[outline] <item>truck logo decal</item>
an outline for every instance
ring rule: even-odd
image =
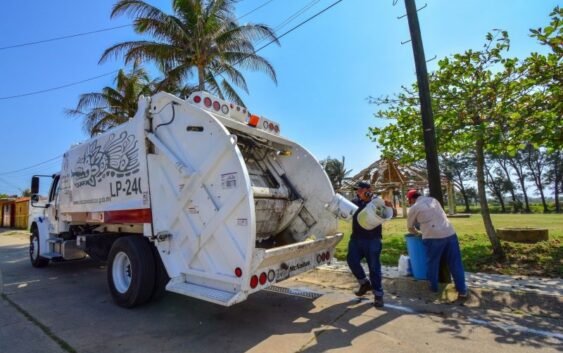
[[[74,181],[74,185],[78,188],[87,185],[94,187],[98,183],[108,176],[120,178],[129,176],[135,174],[139,171],[139,161],[138,154],[139,150],[135,136],[122,131],[117,138],[115,133],[111,134],[103,146],[98,146],[98,139],[90,144],[82,157],[78,159],[74,169],[71,174]]]

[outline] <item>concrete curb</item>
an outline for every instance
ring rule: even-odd
[[[515,290],[511,291],[474,287],[470,287],[470,297],[462,303],[466,307],[504,311],[517,311],[539,316],[561,319],[563,311],[563,297],[559,295],[553,295]],[[383,277],[383,285],[386,295],[405,298],[410,297],[440,304],[460,303],[457,299],[457,292],[452,284],[445,286],[439,294],[430,292],[426,281],[414,279],[410,277],[401,277],[395,278]],[[351,290],[356,289],[358,284],[353,275],[348,272],[324,268],[320,268],[303,275],[297,276],[300,281],[307,282],[320,286]]]

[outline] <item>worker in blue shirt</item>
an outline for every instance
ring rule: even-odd
[[[357,197],[351,201],[359,207],[353,215],[352,232],[348,246],[347,262],[353,274],[359,282],[359,289],[355,292],[356,296],[362,296],[372,289],[374,296],[374,307],[384,307],[381,267],[380,257],[382,249],[382,226],[380,225],[371,230],[363,229],[358,222],[358,215],[372,199],[373,194],[369,183],[363,182],[359,182],[355,187]],[[364,257],[367,262],[369,270],[369,280],[360,262]],[[386,206],[392,207],[390,201],[385,201]]]

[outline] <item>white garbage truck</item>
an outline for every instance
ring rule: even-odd
[[[61,171],[53,176],[47,202],[38,201],[40,175],[32,177],[32,206],[44,208],[42,213],[32,220],[29,252],[32,266],[44,267],[51,261],[79,260],[87,256],[107,262],[107,281],[112,296],[117,304],[124,307],[134,307],[161,295],[165,290],[227,306],[243,301],[252,293],[295,275],[332,261],[335,246],[343,236],[337,232],[338,217],[349,219],[357,207],[335,192],[320,163],[301,145],[280,136],[279,123],[262,116],[250,114],[244,107],[224,101],[205,92],[195,92],[186,100],[161,91],[151,97],[140,97],[137,114],[125,123],[74,146],[64,154]]]

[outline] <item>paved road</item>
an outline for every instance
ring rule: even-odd
[[[43,269],[32,268],[28,259],[26,238],[21,236],[0,235],[0,268],[3,274],[4,294],[0,302],[0,353],[63,352],[136,352],[222,352],[371,352],[512,352],[563,352],[563,331],[560,321],[526,315],[516,315],[491,311],[485,312],[454,305],[438,305],[408,298],[388,297],[385,308],[377,310],[367,301],[358,301],[347,291],[315,286],[303,280],[288,280],[283,286],[295,292],[301,289],[324,294],[316,299],[263,291],[253,295],[247,301],[227,308],[170,293],[160,301],[131,310],[123,309],[113,304],[105,280],[105,269],[91,260],[71,263],[54,263]]]

